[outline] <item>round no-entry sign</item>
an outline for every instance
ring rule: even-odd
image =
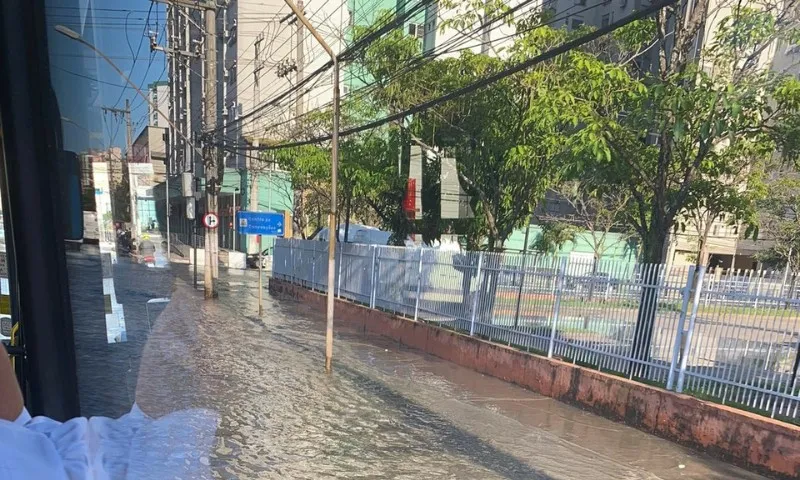
[[[211,229],[217,229],[219,222],[219,218],[215,212],[209,212],[204,215],[203,220],[202,220],[205,227]]]

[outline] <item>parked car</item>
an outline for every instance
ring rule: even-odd
[[[248,268],[252,268],[256,269],[259,268],[258,261],[259,263],[259,254],[248,254],[246,258],[246,263]],[[266,247],[261,253],[261,268],[267,268],[268,264],[268,258],[271,254],[271,247]]]
[[[566,289],[580,289],[587,290],[592,289],[596,291],[608,288],[614,289],[619,286],[620,282],[617,278],[613,277],[607,272],[596,272],[578,276],[568,276],[566,279]]]

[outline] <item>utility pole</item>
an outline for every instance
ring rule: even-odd
[[[140,232],[138,230],[138,215],[136,197],[136,182],[132,181],[134,178],[130,173],[130,164],[133,158],[132,143],[132,125],[129,99],[125,99],[125,109],[110,107],[101,107],[104,112],[108,112],[117,115],[122,115],[126,124],[126,151],[125,162],[128,166],[129,196],[131,225],[134,238],[139,239]],[[122,173],[124,176],[124,168]]]
[[[132,82],[128,76],[104,53],[91,43],[86,40],[79,34],[73,30],[63,25],[54,25],[54,30],[68,38],[85,46],[93,51],[111,67],[153,110],[165,118],[170,127],[179,134],[192,149],[198,150],[191,142],[188,136],[178,130],[177,126],[162,112],[158,105],[152,102],[149,97],[142,92],[138,85]],[[129,102],[126,102],[128,114],[128,125],[130,125],[130,113]]]
[[[216,148],[214,144],[216,121],[216,91],[217,77],[216,40],[216,1],[204,5],[205,11],[205,106],[205,129],[207,133],[205,154],[206,190],[206,213],[217,212],[218,208],[217,198],[218,188],[218,170],[216,154]],[[218,275],[218,235],[216,230],[205,227],[205,251],[204,288],[205,298],[209,299],[217,296],[214,283]]]
[[[182,123],[181,116],[178,112],[183,110],[187,118],[191,115],[185,102],[179,102],[178,90],[188,98],[188,89],[190,84],[184,73],[178,71],[180,65],[184,72],[189,70],[188,62],[192,58],[199,58],[199,53],[191,50],[187,44],[183,44],[186,49],[181,49],[179,30],[179,19],[183,15],[186,20],[186,40],[190,42],[189,27],[190,23],[194,24],[190,16],[181,11],[181,7],[173,4],[168,4],[167,11],[167,21],[168,43],[166,47],[157,44],[157,32],[150,32],[150,50],[164,52],[169,60],[170,84],[170,96],[169,119],[172,124]],[[178,167],[177,142],[178,135],[182,133],[170,126],[169,145],[169,154],[167,159],[165,183],[166,195],[166,204],[165,208],[166,226],[167,259],[170,260],[171,250],[171,215],[170,175],[175,171],[184,171]],[[187,163],[185,159],[191,156],[190,151],[184,151],[184,165]],[[176,82],[180,82],[182,86],[176,86]]]
[[[295,15],[310,32],[330,57],[333,65],[333,121],[331,175],[331,200],[329,216],[329,236],[327,295],[326,322],[326,350],[325,369],[327,373],[331,373],[332,363],[333,333],[334,299],[335,267],[335,256],[336,238],[338,234],[336,223],[338,168],[338,146],[340,112],[339,111],[339,68],[337,56],[304,15],[302,11],[290,0],[284,2],[290,7]]]
[[[263,166],[260,161],[260,154],[256,152],[257,159],[247,157],[245,160],[248,178],[245,184],[247,188],[248,200],[249,204],[248,209],[251,211],[260,211],[259,205],[260,173]],[[261,46],[264,39],[263,34],[259,34],[254,43],[254,66],[253,70],[254,80],[254,89],[253,93],[254,105],[259,105],[261,101],[261,96],[260,73],[264,66],[264,60],[261,58],[262,50]],[[261,254],[262,248],[261,237],[250,235],[247,241],[246,252]],[[254,147],[258,147],[260,143],[259,129],[255,126],[253,129],[255,133],[252,143]]]
[[[302,23],[298,22],[296,24],[296,78],[295,85],[299,85],[304,78],[304,48],[303,27]],[[299,128],[300,122],[300,118],[304,112],[304,106],[303,89],[298,87],[296,94],[295,114],[297,119],[297,125]],[[304,7],[303,0],[297,0],[297,9],[302,12]]]
[[[205,89],[204,110],[206,138],[206,144],[203,154],[206,177],[205,187],[206,191],[206,213],[217,213],[218,207],[217,195],[219,190],[218,179],[218,161],[216,153],[216,135],[214,131],[216,126],[216,108],[217,104],[216,91],[217,78],[216,37],[216,0],[167,0],[171,4],[205,11],[205,71],[204,77]],[[205,227],[205,249],[204,292],[207,299],[216,297],[216,293],[214,281],[218,276],[218,231]]]
[[[490,21],[488,10],[488,0],[484,0],[483,21],[484,23],[481,34],[481,54],[488,55],[491,47],[491,30],[489,26]]]

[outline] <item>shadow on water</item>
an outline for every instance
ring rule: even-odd
[[[482,439],[454,425],[446,419],[391,389],[384,383],[368,377],[353,369],[337,364],[335,367],[337,374],[345,374],[358,386],[374,395],[405,416],[407,425],[416,429],[426,429],[435,435],[439,446],[442,450],[469,458],[473,462],[506,478],[548,480],[552,477],[509,454],[501,451]]]
[[[479,437],[458,427],[444,417],[417,403],[389,387],[386,383],[370,377],[357,370],[335,362],[334,372],[369,396],[379,401],[399,414],[403,417],[405,427],[418,432],[426,432],[432,435],[439,450],[445,453],[462,456],[472,462],[503,477],[513,479],[525,479],[548,480],[555,478],[513,456],[500,450]],[[259,317],[247,316],[248,320],[264,328],[274,340],[293,347],[303,352],[316,351],[321,357],[324,353],[323,348],[315,348],[281,333],[268,326]]]

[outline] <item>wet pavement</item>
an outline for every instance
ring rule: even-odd
[[[206,311],[237,312],[225,317],[225,328],[219,330],[219,343],[229,354],[218,358],[217,368],[228,376],[217,385],[226,399],[212,464],[221,478],[388,478],[643,479],[666,479],[763,478],[647,434],[484,375],[402,347],[392,341],[339,330],[336,337],[333,376],[323,374],[324,318],[301,304],[265,296],[265,315],[257,317],[255,274],[249,272],[243,277],[225,277],[218,304]]]
[[[354,478],[429,479],[439,478],[584,479],[751,479],[762,478],[712,458],[501,381],[398,345],[391,340],[338,329],[334,344],[334,375],[324,374],[324,318],[303,304],[272,297],[264,290],[265,314],[257,316],[257,274],[253,271],[230,274],[221,269],[220,298],[208,303],[190,285],[191,276],[186,268],[175,264],[171,270],[142,270],[121,263],[114,271],[130,334],[128,343],[79,351],[79,366],[83,366],[81,399],[86,415],[123,413],[134,400],[152,418],[168,418],[172,413],[202,408],[215,413],[218,423],[211,450],[199,460],[211,473],[201,478],[239,479],[284,478]],[[172,296],[169,304],[150,326],[142,307],[149,296]],[[174,435],[150,450],[173,450],[190,441]]]

